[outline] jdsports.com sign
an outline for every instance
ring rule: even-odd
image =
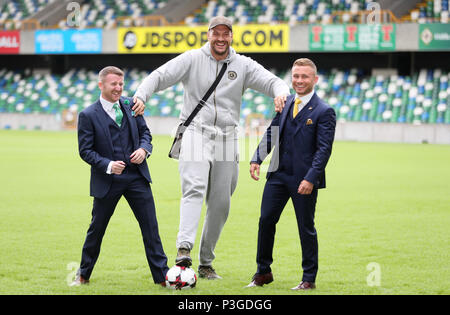
[[[154,27],[118,28],[118,49],[119,53],[181,53],[188,50],[202,47],[207,41],[207,26],[192,27],[178,26],[172,26],[168,27]],[[232,46],[238,52],[287,52],[289,49],[289,25],[246,25],[244,26],[233,26],[233,41]]]

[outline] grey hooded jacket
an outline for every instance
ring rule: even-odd
[[[290,94],[290,90],[287,84],[255,61],[248,57],[236,53],[232,46],[226,59],[218,61],[212,56],[209,43],[206,43],[203,47],[185,52],[172,59],[149,74],[139,86],[135,95],[146,103],[153,93],[163,90],[180,82],[184,85],[184,105],[180,115],[180,120],[185,121],[214,81],[224,62],[228,62],[228,68],[216,89],[207,101],[205,105],[195,118],[193,124],[206,129],[210,128],[219,129],[223,131],[227,128],[239,126],[239,122],[242,96],[246,89],[250,88],[263,93],[273,98],[277,96]]]

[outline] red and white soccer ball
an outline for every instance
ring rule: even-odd
[[[180,290],[193,288],[196,286],[197,278],[195,271],[191,268],[176,265],[169,269],[166,275],[166,285],[168,288]]]

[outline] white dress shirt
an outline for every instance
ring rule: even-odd
[[[106,100],[100,95],[100,102],[102,106],[102,107],[108,115],[114,122],[116,118],[115,108],[114,110],[113,105],[116,103],[113,103]],[[110,161],[107,168],[106,173],[108,174],[112,174],[111,170],[113,161]],[[150,154],[147,150],[143,149],[146,151],[146,157],[147,159],[150,155]],[[119,101],[117,102],[119,105],[120,108],[120,103]]]
[[[103,108],[108,115],[114,122],[116,118],[116,117],[115,108],[114,110],[113,105],[116,103],[112,103],[106,100],[101,96],[100,97],[100,102]],[[115,102],[119,104],[119,108],[120,107],[120,103],[119,102]]]

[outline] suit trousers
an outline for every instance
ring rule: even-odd
[[[302,253],[302,262],[303,276],[302,281],[315,282],[318,266],[318,246],[317,235],[314,223],[315,208],[317,197],[317,190],[315,187],[310,195],[301,195],[297,192],[300,182],[292,176],[279,171],[272,174],[267,181],[264,189],[261,207],[261,212],[259,224],[257,251],[257,273],[261,275],[272,271],[270,267],[273,261],[273,250],[276,228],[278,222],[282,212],[289,199],[292,199],[296,217],[301,245]]]
[[[100,252],[101,243],[110,219],[121,197],[124,196],[131,208],[139,224],[144,244],[145,251],[148,263],[155,283],[159,283],[165,281],[165,275],[168,271],[167,262],[167,258],[163,250],[162,243],[160,239],[154,201],[150,185],[142,176],[136,168],[130,170],[128,166],[121,175],[114,175],[113,182],[109,191],[104,198],[94,198],[92,213],[92,219],[90,224],[82,251],[82,257],[80,267],[80,273],[85,279],[89,279]]]

